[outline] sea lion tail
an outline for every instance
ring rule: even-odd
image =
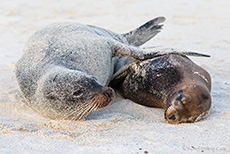
[[[161,23],[165,21],[165,17],[158,17],[156,18],[151,20],[144,24],[138,28],[134,30],[124,34],[122,34],[127,40],[129,44],[136,46],[139,46],[145,43],[155,36],[155,35],[159,33],[162,28],[163,25],[158,25]]]

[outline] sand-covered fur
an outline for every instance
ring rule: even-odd
[[[105,106],[111,101],[114,95],[112,89],[107,87],[113,73],[114,69],[112,57],[119,56],[125,56],[137,59],[145,59],[155,57],[156,52],[149,52],[130,45],[125,37],[99,27],[74,23],[56,23],[39,30],[30,37],[25,46],[23,55],[16,65],[16,75],[20,88],[28,102],[29,106],[44,116],[54,119],[70,119],[72,120],[81,119],[86,116],[89,112]],[[163,17],[159,17],[160,21],[156,20],[156,23],[146,24],[150,27],[157,27],[149,32],[152,33],[157,33],[161,27],[157,25],[165,20]]]

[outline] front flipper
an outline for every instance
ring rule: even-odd
[[[132,61],[132,62],[123,66],[113,75],[110,84],[109,82],[109,86],[110,86],[116,89],[120,82],[122,82],[130,72],[132,70],[130,70],[132,65],[136,62],[134,61]]]

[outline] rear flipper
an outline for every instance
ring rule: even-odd
[[[122,35],[127,39],[128,43],[134,46],[139,46],[145,43],[152,38],[157,34],[159,33],[162,28],[163,25],[158,25],[166,20],[165,19],[164,17],[158,17],[154,19],[153,19],[136,29],[127,33],[123,34]]]
[[[176,54],[185,56],[187,55],[191,56],[206,57],[211,57],[208,55],[202,54],[194,52],[186,51],[177,49],[169,48],[157,47],[143,48],[143,49],[136,47],[128,45],[112,40],[111,42],[111,46],[113,55],[111,56],[116,57],[128,57],[139,60],[151,59],[152,58],[168,54]]]
[[[146,54],[144,59],[149,59],[153,57],[153,54],[155,58],[156,57],[169,54],[175,54],[185,56],[189,56],[204,57],[210,57],[210,55],[208,55],[204,54],[191,51],[184,50],[180,49],[170,48],[166,48],[158,46],[156,47],[150,47],[142,48],[142,50],[146,51],[144,52],[148,51],[150,52]]]

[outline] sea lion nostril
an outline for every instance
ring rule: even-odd
[[[109,89],[105,91],[104,94],[106,96],[110,98],[113,96],[113,93],[111,89]]]
[[[181,93],[176,99],[176,100],[181,101],[182,97]]]
[[[176,119],[175,115],[173,115],[168,118],[171,120],[175,120]]]

